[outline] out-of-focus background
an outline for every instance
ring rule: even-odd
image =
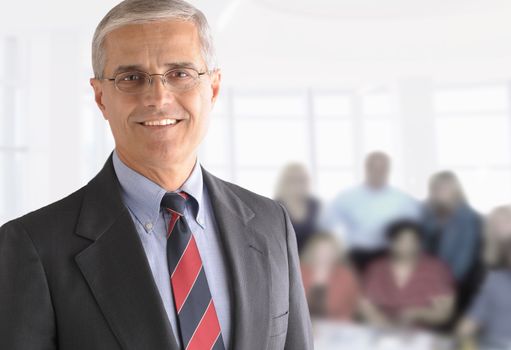
[[[511,230],[511,124],[511,4],[508,0],[198,0],[190,2],[204,11],[212,26],[224,82],[208,137],[202,146],[200,158],[205,167],[222,178],[283,202],[291,215],[300,247],[306,291],[314,318],[318,349],[363,349],[376,343],[382,349],[412,348],[427,349],[439,333],[442,339],[470,339],[486,330],[490,335],[476,337],[494,345],[506,342],[501,325],[511,319],[511,305],[489,292],[511,291],[511,277],[490,270],[508,256],[494,247],[505,247]],[[61,0],[31,1],[4,3],[0,30],[0,224],[56,200],[86,184],[102,166],[114,146],[109,128],[97,109],[88,80],[92,75],[89,47],[95,26],[117,0],[65,1]],[[508,310],[494,320],[482,310],[488,300],[498,300],[496,310]],[[389,224],[401,219],[407,220],[389,229]]]

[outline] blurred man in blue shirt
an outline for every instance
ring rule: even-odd
[[[326,228],[337,232],[342,231],[345,245],[349,248],[352,261],[360,270],[364,270],[367,264],[382,253],[386,246],[384,234],[386,226],[392,221],[403,218],[418,219],[420,210],[419,203],[413,198],[388,184],[391,162],[389,156],[382,152],[372,152],[367,157],[365,163],[365,180],[362,184],[340,193],[326,210],[322,222]]]

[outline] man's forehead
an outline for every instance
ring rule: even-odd
[[[194,22],[181,20],[164,20],[160,21],[155,21],[140,23],[127,24],[113,30],[106,35],[109,36],[118,38],[129,37],[156,37],[160,36],[169,37],[186,35],[189,37],[198,37],[198,31]]]
[[[186,21],[166,21],[164,22],[159,22],[139,24],[131,24],[118,28],[107,34],[104,42],[107,64],[111,69],[115,69],[120,66],[154,64],[161,66],[174,64],[179,65],[184,62],[193,63],[192,68],[202,62],[202,56],[198,32],[193,22]]]

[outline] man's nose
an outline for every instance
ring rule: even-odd
[[[154,107],[159,108],[165,105],[173,102],[174,98],[174,94],[164,85],[163,81],[163,77],[159,75],[153,75],[151,83],[148,89],[144,94],[144,104],[148,107]]]

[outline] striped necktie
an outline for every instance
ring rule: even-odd
[[[184,216],[186,202],[190,197],[184,192],[164,194],[161,204],[170,214],[171,218],[168,226],[167,239],[167,258],[175,308],[177,315],[181,348],[185,350],[225,350],[220,326],[197,245]]]

